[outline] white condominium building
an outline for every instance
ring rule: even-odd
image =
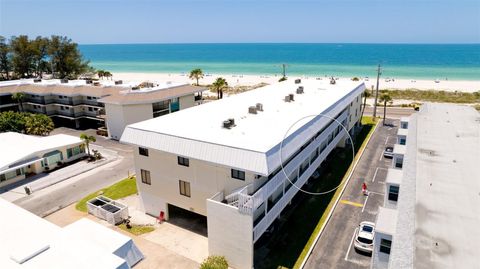
[[[423,104],[419,112],[401,120],[393,157],[392,168],[388,170],[385,186],[385,197],[384,206],[380,208],[376,223],[376,232],[371,267],[376,268],[404,269],[419,268],[478,268],[479,264],[480,234],[479,230],[480,220],[480,173],[478,167],[480,163],[480,114],[472,107],[447,104],[433,104]]]
[[[157,117],[181,110],[201,103],[202,99],[201,93],[205,88],[182,83],[168,82],[131,82],[104,80],[100,81],[84,80],[51,79],[47,80],[37,79],[21,79],[0,82],[0,112],[9,111],[21,111],[45,114],[52,118],[56,126],[65,126],[78,129],[98,128],[98,134],[105,135],[112,139],[119,140],[125,127],[129,124]],[[17,93],[23,93],[24,97],[20,102],[12,97]]]
[[[209,254],[214,255],[224,255],[234,268],[253,268],[254,244],[278,216],[298,191],[285,177],[285,172],[298,188],[303,185],[336,146],[344,147],[347,142],[347,133],[333,118],[340,122],[352,133],[359,122],[361,111],[362,93],[365,89],[364,83],[349,81],[339,81],[333,85],[328,81],[296,79],[271,85],[168,115],[127,126],[120,141],[138,146],[134,153],[138,188],[146,213],[157,216],[162,212],[168,219],[168,204],[207,216]]]

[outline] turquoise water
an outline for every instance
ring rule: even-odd
[[[281,63],[287,63],[287,75],[297,75],[320,76],[329,75],[345,77],[364,76],[375,77],[377,63],[383,64],[383,77],[427,79],[446,78],[453,80],[480,80],[480,44],[453,45],[407,44],[298,44],[293,44],[119,44],[97,45],[79,45],[80,49],[85,58],[90,60],[95,68],[108,70],[112,72],[140,72],[186,73],[195,68],[200,68],[206,73],[235,74],[281,74]]]

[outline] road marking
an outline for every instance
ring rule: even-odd
[[[354,232],[352,236],[350,244],[344,259],[346,261],[348,261],[348,259],[347,259],[350,252],[351,248],[353,244],[353,241],[357,232],[358,228],[359,227],[357,227]]]
[[[369,191],[369,195],[371,192],[373,194],[382,195],[383,197],[384,193],[375,192],[373,191]]]
[[[374,174],[373,179],[372,177],[372,182],[375,182],[375,179],[379,169],[389,170],[387,168],[381,167],[377,167]]]
[[[366,206],[369,196],[368,194],[365,200],[363,205],[361,213],[362,212],[364,212]],[[370,192],[369,193],[370,195]]]
[[[341,203],[350,205],[358,207],[362,207],[363,205],[359,203],[353,202],[346,200],[340,200]]]

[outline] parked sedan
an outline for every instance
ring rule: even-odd
[[[360,223],[358,231],[355,237],[354,246],[355,249],[362,252],[368,253],[372,253],[373,247],[373,242],[375,234],[375,224],[371,222],[365,221]]]
[[[393,158],[393,147],[389,146],[387,148],[386,146],[384,153],[383,152],[384,157],[389,158]]]

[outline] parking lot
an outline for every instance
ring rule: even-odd
[[[391,165],[391,159],[383,157],[383,152],[386,146],[392,146],[395,144],[398,121],[393,121],[393,126],[382,126],[380,122],[372,137],[351,178],[320,238],[307,261],[304,268],[370,268],[370,256],[356,251],[353,246],[356,231],[360,222],[365,221],[375,222],[377,212],[379,206],[383,205],[384,193],[384,186],[387,170]],[[362,190],[362,185],[365,181],[368,189],[368,195],[363,195]]]

